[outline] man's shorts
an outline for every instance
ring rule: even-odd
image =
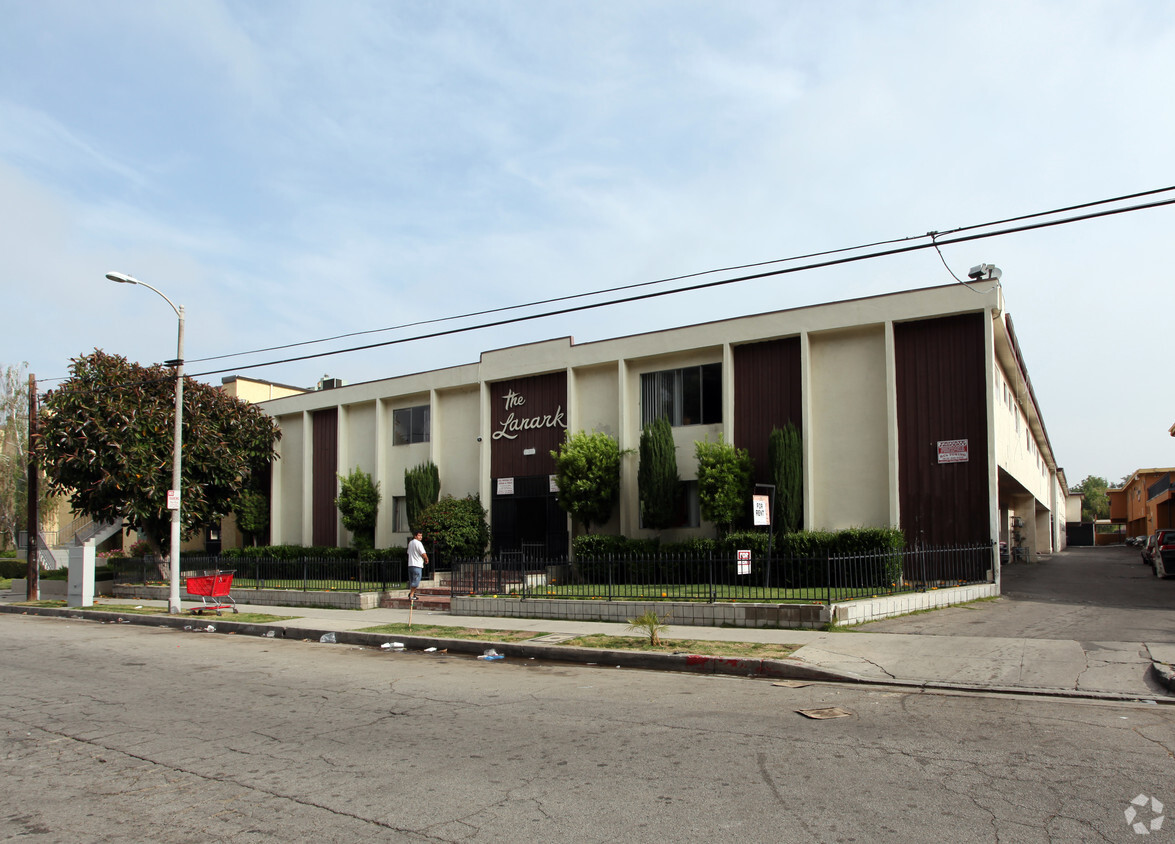
[[[414,567],[410,566],[408,569],[408,584],[409,588],[414,588],[418,587],[421,581],[422,573],[423,569],[420,567]]]

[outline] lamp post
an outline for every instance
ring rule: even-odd
[[[174,423],[172,488],[169,492],[168,506],[171,510],[170,559],[168,611],[172,614],[181,613],[179,589],[181,516],[180,507],[181,498],[182,424],[183,406],[184,306],[178,307],[163,293],[151,285],[123,273],[109,272],[105,278],[119,283],[140,285],[151,290],[164,299],[177,315],[178,323],[177,355],[175,360],[164,363],[174,367],[176,379]]]

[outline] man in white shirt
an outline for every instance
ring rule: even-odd
[[[424,567],[428,562],[428,555],[422,542],[422,534],[421,530],[415,530],[413,539],[409,543],[407,550],[408,562],[408,568],[409,602],[416,602],[416,591],[420,584]]]

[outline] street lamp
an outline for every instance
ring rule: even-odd
[[[171,510],[169,598],[168,603],[168,613],[176,614],[181,612],[179,590],[181,515],[180,509],[181,491],[181,463],[183,396],[183,376],[184,306],[178,307],[163,293],[151,285],[124,273],[108,272],[105,277],[114,282],[144,286],[163,298],[178,316],[177,355],[175,361],[165,361],[166,365],[174,366],[176,378],[174,424],[172,488],[169,492],[168,506]]]

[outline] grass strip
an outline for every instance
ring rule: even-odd
[[[688,653],[701,655],[777,659],[789,656],[800,646],[795,644],[743,642],[679,639],[663,639],[660,646],[651,646],[647,638],[591,634],[557,643],[563,645],[609,650],[624,650],[663,653]],[[430,636],[439,638],[466,639],[493,642],[524,642],[547,635],[544,631],[503,630],[416,624],[410,628],[406,623],[392,623],[365,628],[360,632]]]
[[[106,604],[97,604],[87,607],[78,607],[70,608],[82,612],[108,612],[123,615],[155,615],[170,616],[166,607]],[[291,620],[299,617],[282,616],[264,613],[232,613],[230,609],[218,617],[225,621],[263,624]],[[66,608],[66,602],[62,600],[42,600],[31,602],[20,602],[13,605],[20,606],[54,608]],[[198,615],[186,610],[179,615],[200,619],[218,618],[213,610]]]

